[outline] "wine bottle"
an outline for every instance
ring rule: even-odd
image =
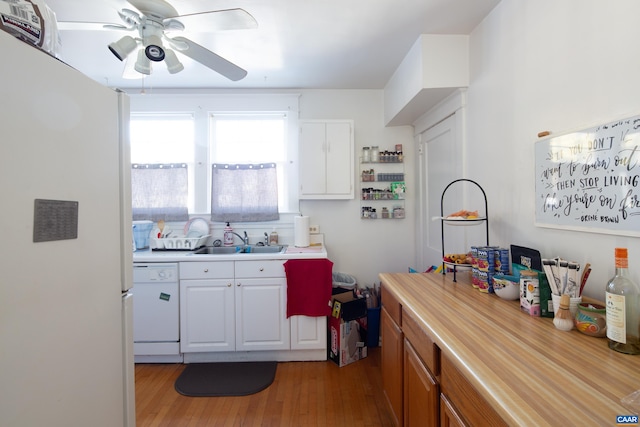
[[[640,287],[629,277],[628,264],[628,253],[626,248],[615,248],[615,274],[609,281],[606,288],[606,312],[607,336],[609,343],[609,348],[627,354],[640,354]]]

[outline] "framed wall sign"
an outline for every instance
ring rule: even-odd
[[[601,233],[640,236],[640,116],[634,116],[581,130],[547,137],[535,143],[535,225],[539,226]]]

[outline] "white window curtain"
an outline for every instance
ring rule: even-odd
[[[212,164],[211,217],[212,221],[231,222],[249,222],[279,220],[278,205],[277,170],[275,162],[264,164]]]
[[[132,164],[131,182],[132,188],[132,202],[133,220],[148,220],[157,221],[161,219],[165,221],[179,221],[188,220],[188,170],[186,164],[181,163],[177,164]]]

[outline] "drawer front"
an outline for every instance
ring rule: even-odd
[[[234,275],[234,261],[213,261],[211,262],[181,262],[179,268],[180,279],[203,279],[228,278],[233,279]]]
[[[285,271],[283,265],[286,260],[253,260],[249,261],[235,261],[235,278],[251,278],[274,277],[285,277]]]
[[[383,282],[381,289],[381,301],[388,313],[397,325],[402,327],[401,310],[401,305],[394,295],[387,290],[386,289]]]
[[[442,394],[446,396],[464,419],[468,425],[506,426],[507,425],[497,412],[490,407],[486,401],[464,376],[444,354],[441,358],[442,367],[441,372],[441,386]]]
[[[436,377],[440,375],[440,352],[437,346],[426,332],[422,328],[412,314],[404,309],[402,309],[402,315],[403,323],[402,327],[406,338],[412,345],[419,356],[431,372]]]

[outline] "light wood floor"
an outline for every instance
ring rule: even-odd
[[[275,427],[288,426],[296,427],[301,426],[393,426],[388,406],[383,394],[380,367],[380,348],[371,348],[367,358],[340,368],[332,362],[279,362],[274,383],[266,389],[254,395],[239,397],[187,397],[175,392],[174,383],[185,366],[181,364],[136,364],[136,409],[137,427],[160,426],[271,426]]]

